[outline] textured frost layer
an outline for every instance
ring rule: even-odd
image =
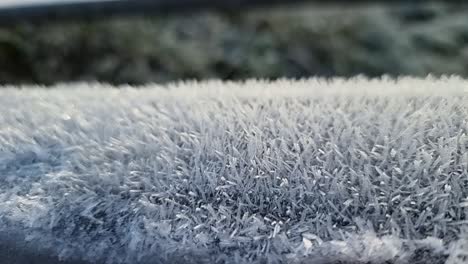
[[[0,89],[0,228],[23,232],[29,242],[64,257],[78,257],[93,262],[100,260],[110,263],[222,262],[233,263],[268,261],[277,262],[326,263],[334,261],[382,263],[386,261],[401,263],[430,259],[432,263],[460,260],[467,243],[458,237],[466,223],[468,189],[468,82],[454,78],[439,80],[430,79],[372,80],[322,80],[232,83],[189,83],[170,86],[114,89],[100,85],[72,85],[50,89],[30,88],[21,90],[12,87]]]

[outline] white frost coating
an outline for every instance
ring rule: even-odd
[[[376,263],[415,263],[418,258],[441,264],[463,244],[457,238],[466,223],[468,185],[468,82],[457,78],[434,79],[358,80],[319,80],[231,83],[216,82],[179,84],[162,87],[151,85],[137,89],[122,87],[118,89],[96,84],[59,85],[53,89],[4,87],[0,91],[0,228],[21,231],[31,243],[46,247],[63,258],[78,257],[91,262],[102,260],[108,263],[169,263],[182,262],[217,263],[270,262],[329,263],[333,261]]]

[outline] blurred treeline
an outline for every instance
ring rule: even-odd
[[[228,13],[205,12],[192,14],[111,18],[97,21],[68,21],[4,26],[0,28],[0,83],[36,83],[49,84],[72,81],[98,81],[116,84],[128,83],[163,82],[192,79],[229,79],[328,76],[350,76],[361,74],[369,76],[398,75],[456,74],[468,77],[468,11],[456,6],[434,4],[428,5],[335,7],[307,5],[285,8],[284,7]]]

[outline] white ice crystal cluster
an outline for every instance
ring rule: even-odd
[[[182,83],[165,86],[149,85],[145,87],[113,87],[97,84],[60,85],[51,88],[29,87],[0,87],[0,258],[0,263],[21,263],[11,255],[36,254],[40,251],[74,263],[420,263],[464,263],[468,236],[463,231],[468,224],[468,81],[452,77],[439,79],[325,79],[267,81]]]

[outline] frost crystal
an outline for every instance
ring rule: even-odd
[[[18,234],[18,241],[27,239],[33,249],[66,259],[81,259],[88,262],[125,263],[332,263],[416,263],[419,258],[431,263],[460,263],[466,243],[460,235],[467,222],[466,216],[468,191],[468,94],[464,92],[468,83],[458,78],[432,79],[367,80],[358,78],[349,80],[336,79],[331,81],[317,79],[294,81],[227,83],[217,82],[176,84],[168,87],[114,88],[89,84],[61,86],[52,89],[3,87],[0,91],[0,248],[7,243],[5,232]]]

